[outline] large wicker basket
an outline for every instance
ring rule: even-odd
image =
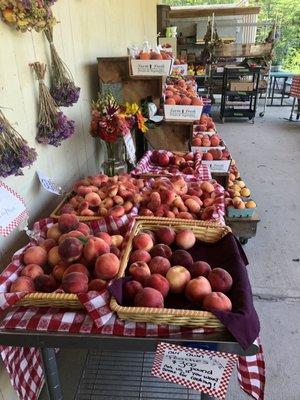
[[[57,308],[78,309],[83,309],[82,304],[80,303],[76,294],[60,293],[42,293],[36,292],[38,293],[30,293],[23,297],[20,301],[16,303],[17,306],[34,307],[53,307]]]
[[[120,319],[138,322],[146,322],[156,324],[167,324],[194,327],[218,328],[223,326],[219,320],[210,312],[198,310],[178,309],[164,309],[141,307],[130,307],[119,305],[115,298],[112,298],[110,304],[111,309],[117,313]],[[211,223],[200,221],[149,217],[144,218],[138,217],[132,231],[122,258],[118,277],[123,277],[125,274],[129,258],[132,248],[132,240],[140,231],[145,229],[154,231],[161,226],[170,226],[177,231],[187,227],[192,230],[197,238],[204,242],[211,243],[215,243],[232,230],[229,227],[220,225],[216,223]]]

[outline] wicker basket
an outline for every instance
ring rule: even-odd
[[[82,304],[80,303],[76,294],[60,293],[38,293],[34,293],[28,294],[17,303],[16,302],[16,306],[35,307],[53,307],[58,308],[79,309],[83,309]]]
[[[197,310],[175,309],[164,309],[141,307],[128,307],[119,305],[114,297],[112,298],[110,304],[111,309],[117,313],[120,319],[138,322],[146,322],[156,324],[167,324],[194,327],[201,327],[214,328],[223,327],[220,321],[210,312]],[[132,247],[132,240],[140,231],[145,229],[150,230],[155,230],[162,226],[170,226],[176,231],[180,230],[187,227],[192,230],[197,238],[206,243],[214,243],[224,237],[227,233],[231,232],[230,228],[226,226],[222,226],[217,223],[211,223],[203,221],[148,217],[145,218],[139,217],[136,221],[130,236],[124,253],[121,262],[118,277],[124,277]]]

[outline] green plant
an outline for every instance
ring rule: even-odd
[[[288,51],[287,55],[284,60],[283,66],[284,70],[295,73],[300,73],[300,53],[299,49],[292,48]]]

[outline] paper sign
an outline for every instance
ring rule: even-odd
[[[152,370],[152,374],[165,380],[202,392],[215,397],[221,400],[225,399],[226,394],[230,377],[237,360],[237,355],[222,352],[205,350],[186,347],[165,343],[159,343],[155,356]]]
[[[13,190],[2,182],[0,180],[0,236],[8,236],[24,219],[28,218],[28,212],[27,212],[24,200]]]
[[[38,171],[37,170],[38,177],[43,188],[49,192],[50,192],[57,195],[61,195],[62,193],[62,192],[61,188],[56,186],[52,179],[46,176],[42,173]]]
[[[135,167],[136,161],[136,151],[135,146],[133,141],[132,136],[130,132],[128,132],[124,137],[124,141],[127,153],[128,153],[130,163],[134,165]]]

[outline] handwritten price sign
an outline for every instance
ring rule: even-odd
[[[28,218],[28,212],[27,212],[24,200],[13,190],[2,182],[0,180],[0,236],[8,236],[12,231],[15,228],[21,224],[21,222]]]
[[[128,153],[129,160],[131,164],[135,166],[136,162],[136,151],[132,136],[130,132],[128,132],[124,137],[124,141],[127,153]]]
[[[52,179],[44,175],[42,172],[38,171],[37,170],[38,177],[41,184],[44,189],[53,194],[60,195],[62,194],[62,192],[61,188],[56,186]]]
[[[153,375],[174,383],[202,392],[206,393],[219,399],[224,400],[226,395],[230,377],[237,360],[237,355],[220,352],[197,349],[174,345],[166,343],[159,343],[156,353],[152,370]]]

